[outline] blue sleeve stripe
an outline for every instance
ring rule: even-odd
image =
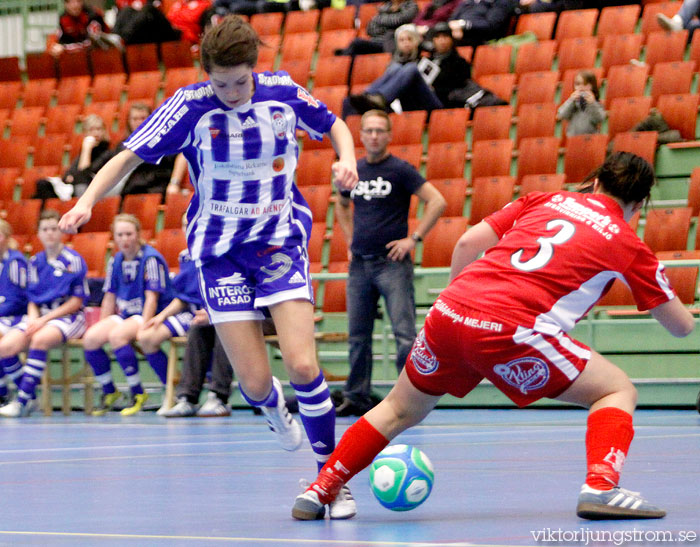
[[[126,147],[133,151],[137,150],[152,138],[163,128],[185,100],[183,90],[179,90],[156,111],[148,123],[136,133],[131,136],[125,144]]]

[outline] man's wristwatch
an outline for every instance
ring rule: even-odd
[[[417,232],[415,232],[410,235],[411,239],[416,242],[420,242],[424,240],[423,239]]]

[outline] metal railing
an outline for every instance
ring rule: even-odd
[[[63,8],[63,0],[0,0],[0,57],[13,56],[23,57],[27,51],[43,51],[46,43],[46,36],[58,29],[58,17]]]

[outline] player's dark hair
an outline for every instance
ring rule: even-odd
[[[258,50],[261,43],[260,38],[252,27],[238,15],[231,15],[222,19],[220,23],[208,29],[201,42],[201,63],[206,73],[210,73],[214,66],[226,68],[244,64],[255,67],[258,59]]]
[[[40,224],[42,220],[52,220],[60,221],[60,214],[58,211],[51,209],[46,209],[41,212],[37,224],[37,228]]]
[[[628,152],[614,152],[607,157],[603,164],[587,177],[586,182],[597,178],[605,192],[619,199],[624,203],[637,203],[648,200],[655,181],[655,174],[652,166],[644,158]]]

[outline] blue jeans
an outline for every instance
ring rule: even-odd
[[[432,110],[444,107],[434,92],[423,79],[415,63],[408,63],[403,65],[396,63],[391,63],[382,75],[378,78],[366,89],[366,93],[380,93],[390,103],[398,98],[401,102],[403,110]]]
[[[342,394],[356,404],[363,405],[369,403],[372,368],[372,335],[378,300],[380,295],[384,297],[386,310],[392,325],[397,347],[396,369],[401,372],[416,337],[413,277],[413,266],[410,256],[402,261],[395,261],[382,257],[365,260],[354,256],[349,267],[349,274],[346,292],[349,324],[349,350],[350,372]]]
[[[700,15],[700,0],[683,0],[681,7],[677,14],[682,19],[684,28],[688,28],[688,26],[693,17]]]
[[[694,18],[700,16],[700,0],[683,0],[681,7],[677,14],[682,20],[684,28],[688,30],[688,42],[691,41],[694,31],[700,27],[700,23]]]

